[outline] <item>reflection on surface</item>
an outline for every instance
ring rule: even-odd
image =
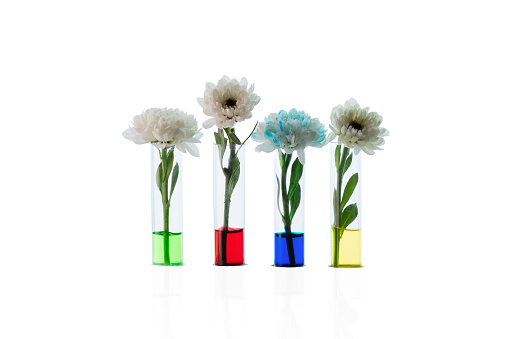
[[[218,337],[225,338],[242,338],[244,326],[244,289],[245,289],[244,274],[245,266],[229,267],[218,267],[215,267],[215,295],[216,299],[215,308],[215,321]]]
[[[279,338],[301,338],[301,333],[300,322],[303,321],[302,316],[298,318],[296,309],[302,309],[301,307],[303,302],[304,288],[304,269],[284,268],[278,268],[275,272],[275,289],[277,310],[281,309],[277,318],[277,329]]]
[[[152,272],[152,290],[153,294],[152,301],[153,308],[152,315],[152,338],[175,338],[173,326],[179,323],[181,315],[179,311],[182,304],[182,281],[183,267],[164,267],[154,266]]]
[[[334,301],[334,315],[333,328],[334,338],[342,338],[349,339],[357,337],[358,325],[358,312],[360,305],[361,283],[361,270],[357,269],[331,269],[332,293]]]

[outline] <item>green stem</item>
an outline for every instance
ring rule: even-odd
[[[163,225],[164,229],[163,234],[163,245],[164,261],[164,265],[170,265],[169,237],[169,213],[170,203],[168,197],[168,177],[160,184],[162,185],[161,189],[163,210]],[[162,167],[163,173],[167,173],[166,164],[167,163],[168,151],[166,147],[161,151],[161,155]],[[174,150],[170,150],[171,153]]]
[[[229,183],[231,178],[233,174],[233,170],[235,162],[237,155],[235,149],[235,144],[229,139],[229,144],[230,152],[228,162],[228,166],[226,171],[224,171],[225,179],[225,193],[223,227],[223,232],[221,232],[220,243],[219,248],[220,246],[221,251],[219,254],[219,265],[227,265],[227,236],[229,229],[229,217],[231,201],[231,196],[234,192],[229,192]],[[234,132],[233,128],[231,132]]]
[[[339,228],[338,228],[334,226],[332,228],[333,248],[333,256],[332,267],[339,267],[339,259],[340,243],[340,239]]]
[[[226,175],[225,173],[225,197],[224,220],[224,229],[228,232],[229,222],[229,213],[231,201],[231,197],[228,190],[228,185],[231,177],[233,173],[233,169],[236,157],[235,144],[230,142],[230,153],[228,163],[228,170]]]
[[[342,212],[340,208],[341,204],[342,183],[344,167],[348,153],[347,148],[340,145],[338,145],[336,149],[340,148],[339,149],[339,154],[340,162],[337,168],[337,177],[336,196],[337,206],[334,206],[335,223],[333,226],[333,234],[332,234],[334,242],[333,245],[333,256],[332,267],[339,267],[340,243],[342,233],[340,229],[342,220]]]
[[[291,268],[296,266],[295,259],[295,255],[294,251],[292,234],[291,229],[291,224],[289,204],[289,200],[286,181],[287,181],[287,174],[290,163],[291,162],[292,154],[283,155],[279,157],[284,161],[280,163],[281,167],[281,182],[283,209],[283,215],[284,227],[286,236],[286,240],[290,264]]]

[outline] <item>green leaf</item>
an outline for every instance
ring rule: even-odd
[[[343,147],[343,151],[341,155],[341,158],[339,164],[338,170],[342,175],[344,172],[345,164],[348,153],[349,155],[350,149],[346,147]]]
[[[285,164],[285,161],[286,157],[284,153],[280,150],[278,150],[278,156],[280,164],[280,167],[283,168]]]
[[[344,207],[352,195],[355,189],[358,182],[358,173],[355,173],[349,180],[345,187],[342,200],[340,206],[340,211],[342,211]]]
[[[157,186],[162,194],[163,192],[162,188],[163,180],[162,161],[157,168],[155,177]]]
[[[301,199],[301,187],[298,183],[297,186],[293,194],[289,197],[290,199],[291,210],[290,215],[290,220],[293,220],[293,216],[294,216],[299,206]]]
[[[223,162],[224,155],[226,150],[226,144],[218,144],[217,147],[218,147],[219,155],[220,164],[224,163]]]
[[[176,163],[173,169],[173,173],[172,176],[170,193],[169,200],[171,200],[172,195],[177,183],[179,172],[179,165],[180,164]]]
[[[228,187],[228,197],[231,198],[234,189],[239,179],[240,175],[240,162],[237,157],[234,162],[232,174],[229,180]]]
[[[218,129],[218,132],[215,132],[214,134],[216,142],[216,144],[221,145],[226,145],[227,142],[225,141],[227,140],[224,134],[224,130],[222,129]]]
[[[280,202],[281,186],[280,181],[278,176],[276,174],[277,184],[277,194],[276,198],[277,200],[277,206],[280,214],[282,218],[284,218],[283,213],[281,211],[280,206]]]
[[[353,154],[350,154],[346,160],[343,171],[343,175],[344,175],[350,166],[352,162],[352,160]]]
[[[333,201],[334,217],[335,217],[334,219],[336,222],[336,215],[338,212],[337,194],[337,190],[335,189],[334,189],[333,197]]]
[[[337,145],[335,151],[335,165],[337,169],[339,169],[341,154],[341,145]]]
[[[288,194],[290,198],[297,187],[303,173],[303,166],[300,162],[298,158],[296,158],[292,166],[290,180],[289,192],[288,193]]]
[[[217,145],[221,145],[223,143],[222,140],[221,136],[218,132],[214,132],[214,134],[215,140]]]
[[[214,132],[214,135],[218,149],[219,153],[219,161],[221,167],[223,163],[223,161],[224,156],[226,149],[226,140],[224,136],[223,131],[222,129],[218,129],[218,132]],[[226,173],[223,168],[223,172],[226,176]]]
[[[163,182],[167,182],[169,178],[173,167],[174,155],[174,150],[172,149],[171,148],[164,159],[163,157],[164,162],[164,166],[165,172],[163,176]],[[163,149],[163,153],[164,155],[164,151]]]
[[[358,214],[357,204],[349,204],[345,209],[342,214],[341,224],[341,228],[345,228],[355,220]]]
[[[241,145],[240,145],[235,153],[235,156],[237,159],[238,155],[238,154],[243,146],[245,145],[243,144]]]
[[[229,129],[225,129],[226,132],[231,142],[238,145],[242,144],[238,137],[236,135],[234,131]]]

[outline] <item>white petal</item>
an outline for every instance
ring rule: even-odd
[[[303,149],[299,149],[301,150],[297,150],[297,154],[300,162],[304,165],[305,163],[305,154]]]
[[[223,122],[222,128],[233,127],[235,126],[235,120],[233,119],[227,119],[227,120]]]
[[[183,145],[191,155],[195,157],[199,157],[199,151],[196,145],[192,143],[188,143],[186,141]]]
[[[257,142],[264,142],[265,140],[264,136],[263,135],[264,132],[263,131],[257,131],[252,135],[251,139]],[[256,129],[258,130],[258,128]]]
[[[176,145],[176,148],[183,153],[186,153],[186,150],[184,146],[180,143]]]
[[[380,134],[378,135],[383,136],[387,136],[391,133],[389,131],[384,128],[380,128],[379,131]]]
[[[338,136],[334,133],[330,133],[327,137],[325,144],[326,145],[328,144],[336,138]]]
[[[256,152],[263,152],[268,153],[273,151],[274,150],[275,150],[274,146],[269,143],[268,141],[257,146],[255,149]]]
[[[133,141],[133,140],[135,136],[131,129],[132,128],[129,128],[125,130],[122,134],[125,138],[131,141]]]
[[[264,144],[260,144],[255,147],[255,152],[262,152],[263,148],[264,148]]]
[[[150,141],[140,138],[142,137],[136,136],[133,140],[134,143],[137,144],[145,144],[149,142],[150,142]]]
[[[345,109],[347,105],[347,104],[351,107],[355,107],[353,106],[358,105],[357,101],[353,98],[349,99],[345,104]]]
[[[203,128],[205,128],[207,129],[213,127],[215,124],[215,120],[216,119],[212,118],[207,120],[202,124]]]
[[[373,155],[375,153],[374,151],[370,149],[365,147],[365,148],[362,149],[365,153],[369,155]]]
[[[264,148],[264,152],[268,153],[274,151],[276,149],[271,143],[267,143]]]
[[[321,143],[313,141],[310,141],[307,145],[307,146],[319,148],[323,147],[324,145]]]
[[[230,80],[230,79],[227,75],[223,75],[223,76],[220,80],[220,81],[229,82]]]
[[[203,134],[200,130],[198,131],[197,132],[193,137],[193,138],[200,139],[203,135]]]
[[[197,102],[199,103],[202,108],[205,108],[204,99],[205,98],[197,98]]]

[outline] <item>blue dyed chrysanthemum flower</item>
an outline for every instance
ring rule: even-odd
[[[326,130],[323,124],[316,118],[312,118],[303,111],[299,111],[293,109],[288,112],[282,110],[278,113],[271,113],[259,124],[252,138],[261,144],[256,147],[255,151],[260,152],[271,152],[276,149],[280,149],[287,154],[296,151],[300,161],[304,164],[304,150],[307,146],[318,147],[323,147],[326,141]]]

